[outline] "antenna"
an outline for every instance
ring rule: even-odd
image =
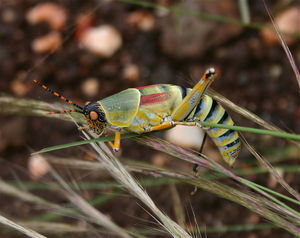
[[[49,92],[53,95],[59,98],[59,99],[64,101],[71,105],[75,106],[77,108],[81,110],[72,109],[74,110],[64,110],[55,112],[51,112],[50,114],[61,113],[74,112],[78,112],[82,113],[83,109],[82,107],[75,103],[71,100],[68,99],[61,95],[57,92],[54,91],[47,86],[43,84],[39,81],[34,79],[33,82],[39,85],[40,87]]]
[[[83,112],[76,109],[72,109],[70,110],[62,110],[49,112],[46,114],[63,114],[71,112],[76,112],[81,113]]]

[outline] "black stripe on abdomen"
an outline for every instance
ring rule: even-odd
[[[220,124],[224,124],[224,123],[228,118],[229,116],[227,112],[225,111],[222,117],[217,123]]]
[[[229,148],[230,148],[234,146],[240,142],[240,138],[237,138],[236,140],[226,145],[228,149]]]
[[[218,136],[218,138],[229,137],[232,133],[233,135],[234,131],[230,129],[228,130],[224,133],[222,135]]]
[[[212,105],[209,112],[204,120],[204,122],[210,118],[214,112],[215,109],[218,104],[216,100],[213,100]]]
[[[187,91],[188,89],[184,87],[180,86],[177,87],[179,87],[181,91],[182,99],[184,99],[186,97],[187,93]]]

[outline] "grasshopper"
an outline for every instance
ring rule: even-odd
[[[100,136],[106,129],[113,130],[115,134],[113,143],[109,143],[114,151],[119,151],[120,148],[121,134],[125,132],[131,132],[139,134],[171,128],[177,125],[192,126],[199,126],[201,121],[206,122],[217,123],[225,125],[233,125],[234,122],[222,106],[215,100],[205,94],[206,90],[216,77],[216,72],[214,68],[209,68],[205,72],[197,84],[191,89],[169,84],[159,84],[127,89],[98,101],[87,103],[83,108],[50,89],[36,80],[33,82],[37,83],[46,90],[75,107],[73,110],[60,111],[51,113],[58,113],[75,112],[83,114],[86,118],[88,127]],[[233,130],[221,128],[207,128],[206,133],[213,141],[218,148],[225,162],[232,166],[239,154],[241,147],[241,143],[238,132]]]

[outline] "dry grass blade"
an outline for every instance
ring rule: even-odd
[[[282,47],[284,50],[287,57],[294,72],[299,88],[300,88],[300,75],[299,71],[292,54],[284,40],[282,36],[281,35],[280,31],[273,18],[265,0],[262,0],[265,8],[271,21],[274,28],[278,37]]]
[[[15,197],[23,201],[28,202],[39,205],[39,207],[44,209],[48,209],[54,212],[63,216],[70,216],[69,210],[64,207],[48,201],[44,199],[30,193],[26,191],[21,190],[9,184],[2,180],[0,180],[0,193]],[[81,219],[85,219],[87,218],[81,216],[78,214],[71,213],[73,218]],[[53,184],[49,186],[51,186],[55,189],[58,187],[54,184]]]
[[[0,95],[0,105],[1,109],[0,113],[4,115],[17,115],[38,116],[56,118],[62,120],[71,121],[76,120],[78,122],[83,122],[83,117],[77,113],[73,113],[73,120],[72,120],[68,114],[61,114],[57,115],[53,114],[47,114],[50,112],[59,110],[64,109],[71,109],[71,106],[60,103],[48,103],[36,100],[23,99],[2,95]]]
[[[248,0],[239,0],[239,5],[241,17],[243,23],[246,24],[250,24],[250,17],[249,4]]]
[[[279,131],[281,132],[284,130],[279,129],[279,128],[268,123],[253,113],[245,109],[240,107],[232,102],[221,95],[217,93],[212,90],[210,90],[209,94],[214,98],[219,101],[223,104],[227,106],[231,109],[250,120],[258,124],[267,129],[275,131]],[[252,155],[253,155],[259,160],[261,164],[265,167],[273,174],[277,181],[295,197],[299,200],[300,200],[300,195],[283,180],[276,172],[268,162],[259,156],[255,150],[247,143],[245,139],[244,140],[246,146]],[[298,142],[293,141],[296,145],[300,146]]]
[[[1,215],[0,216],[0,223],[1,223],[8,226],[13,228],[21,232],[29,237],[36,238],[46,238],[46,237],[32,230],[14,222],[13,221],[8,219]]]
[[[300,230],[297,226],[293,224],[293,219],[286,219],[287,216],[291,218],[289,215],[288,211],[282,210],[282,208],[267,199],[248,191],[241,191],[241,189],[236,189],[217,182],[211,181],[202,178],[198,178],[194,180],[187,180],[192,184],[201,188],[207,190],[216,194],[221,197],[223,197],[237,203],[262,216],[271,221],[278,226],[286,230],[295,235],[299,234]]]
[[[193,179],[184,180],[190,183],[212,192],[220,196],[231,200],[246,207],[255,212],[272,221],[279,226],[294,234],[299,234],[300,229],[293,224],[300,225],[299,213],[274,198],[265,192],[259,189],[255,189],[259,194],[247,191],[242,191],[240,186],[238,190],[221,183],[210,181],[200,177]],[[227,176],[241,184],[250,187],[245,181],[246,180],[236,175],[231,171],[223,167],[219,164],[207,159],[204,155],[200,157],[192,152],[158,139],[148,138],[145,140],[139,139],[140,143],[146,144],[157,150],[162,151],[166,153],[189,162],[194,163]]]
[[[64,195],[88,217],[92,218],[93,222],[99,225],[100,225],[113,234],[116,234],[121,237],[126,238],[130,238],[131,236],[125,231],[114,223],[106,216],[97,210],[93,207],[86,201],[71,189],[67,183],[52,169],[50,171],[52,175],[62,187],[62,191]]]
[[[275,203],[268,198],[268,196],[263,197],[259,194],[246,190],[242,189],[240,185],[238,189],[237,189],[224,184],[225,183],[213,181],[200,177],[195,178],[189,174],[182,173],[177,171],[175,172],[168,170],[153,168],[145,168],[141,167],[129,166],[130,170],[144,174],[150,175],[156,177],[167,177],[175,179],[179,181],[189,183],[203,189],[213,193],[237,203],[255,212],[268,219],[278,226],[279,226],[289,231],[294,234],[298,234],[299,230],[294,224],[299,224],[300,222],[299,217],[292,211]],[[81,169],[86,169],[95,167],[95,162],[85,162],[80,164],[85,167]],[[235,175],[237,181],[242,179]],[[157,144],[161,145],[162,141]],[[99,170],[104,169],[100,167]],[[260,194],[264,195],[263,193]]]
[[[74,233],[84,233],[89,232],[92,228],[87,226],[83,226],[78,224],[74,225],[66,224],[67,223],[50,222],[46,222],[30,221],[32,222],[19,221],[20,224],[40,232],[44,232],[48,234],[55,234]]]
[[[265,128],[269,130],[276,131],[284,132],[284,131],[277,127],[273,125],[272,125],[253,113],[239,106],[223,96],[213,90],[209,89],[208,91],[208,95],[220,102],[221,104],[226,106],[232,110],[248,119]]]
[[[88,161],[83,161],[76,159],[69,157],[71,158],[67,158],[55,157],[51,155],[46,154],[46,155],[45,159],[52,164],[58,165],[59,166],[63,166],[69,168],[78,169],[82,169],[92,171],[96,170],[98,171],[105,170],[105,167],[101,164]]]
[[[69,116],[69,114],[57,114],[59,115],[51,114],[46,114],[49,112],[54,110],[65,109],[70,109],[70,107],[59,103],[57,104],[49,104],[44,102],[33,100],[21,99],[10,97],[4,96],[0,96],[0,103],[1,109],[0,114],[14,114],[23,115],[38,116],[49,117],[69,121],[75,121],[78,123],[86,123],[83,117],[77,113],[72,113],[72,117]],[[252,121],[271,131],[284,132],[284,131],[275,126],[272,125],[262,119],[253,113],[245,109],[240,107],[221,95],[212,90],[208,90],[208,94],[215,99],[239,114]],[[293,141],[296,145],[300,145],[298,142]]]
[[[183,203],[180,196],[176,186],[175,184],[170,184],[169,186],[171,197],[172,202],[173,206],[173,210],[177,221],[180,226],[184,227],[186,223],[186,219],[184,210],[182,205]]]
[[[61,207],[55,204],[49,202],[37,196],[25,191],[23,191],[9,184],[2,180],[0,180],[0,193],[2,193],[8,195],[13,196],[27,202],[31,202],[37,204],[50,208],[55,209],[61,209]]]
[[[272,166],[268,161],[258,154],[252,146],[248,143],[244,137],[242,137],[245,145],[250,152],[264,167],[268,169],[268,170],[285,189],[298,200],[300,201],[300,194],[295,190],[288,184],[286,182],[278,173]]]
[[[173,221],[161,211],[159,209],[154,203],[147,193],[143,189],[140,185],[129,173],[118,160],[105,145],[104,143],[97,143],[99,144],[91,143],[92,146],[99,156],[97,158],[106,168],[114,178],[134,196],[138,198],[142,202],[146,205],[159,220],[160,225],[168,231],[172,237],[185,238],[191,237],[183,228],[181,228],[178,224]],[[91,138],[84,132],[84,134],[87,139]]]

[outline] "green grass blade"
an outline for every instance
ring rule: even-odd
[[[206,127],[210,127],[230,129],[238,131],[240,131],[258,134],[268,135],[287,139],[300,141],[300,135],[277,131],[273,131],[269,130],[254,128],[238,126],[235,126],[219,124],[206,122],[199,122],[200,125]],[[108,136],[106,137],[101,137],[89,140],[79,141],[74,142],[50,147],[43,148],[43,149],[32,154],[37,154],[49,152],[76,146],[83,145],[95,142],[102,142],[113,141],[114,137],[112,136]],[[138,134],[128,133],[130,134],[126,134],[122,135],[122,139],[130,138],[139,136]]]
[[[109,136],[105,137],[101,137],[93,139],[80,141],[77,141],[65,144],[58,145],[44,148],[42,150],[32,153],[33,154],[39,154],[54,151],[58,150],[72,147],[82,145],[88,144],[96,142],[105,142],[112,141],[114,140],[114,136]],[[122,135],[122,139],[130,138],[135,137],[140,135],[136,134],[124,134],[126,135]]]
[[[298,205],[300,205],[300,201],[296,200],[282,194],[278,193],[275,191],[263,186],[250,181],[245,179],[242,179],[242,183],[243,182],[253,189],[257,190],[258,189],[263,190],[271,194],[275,195]],[[280,201],[280,205],[284,206],[286,204],[282,205]],[[300,213],[299,216],[300,218]]]
[[[212,127],[229,129],[238,131],[247,132],[258,134],[268,135],[278,137],[287,139],[296,140],[300,141],[300,136],[299,134],[295,134],[277,131],[273,131],[269,130],[254,128],[247,127],[237,126],[226,125],[213,123],[205,122],[200,122],[198,123],[205,127]]]

